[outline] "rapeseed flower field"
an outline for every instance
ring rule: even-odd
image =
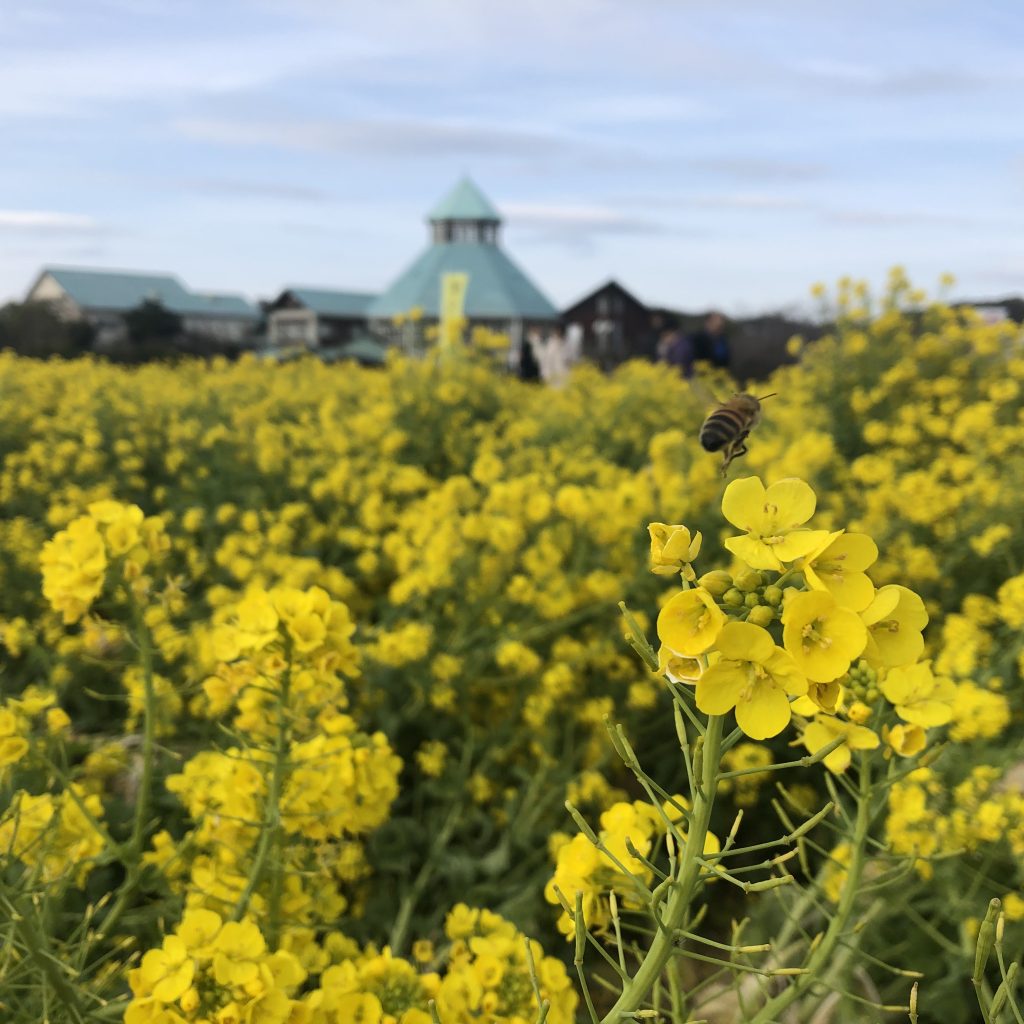
[[[498,374],[484,353],[392,360],[381,370],[252,360],[119,369],[97,360],[42,362],[0,356],[0,1020],[145,1024],[570,1024],[577,1021],[995,1021],[1021,1018],[1015,966],[1024,948],[1024,758],[1021,751],[1024,603],[1024,335],[914,291],[898,270],[881,298],[849,280],[821,297],[836,328],[759,388],[777,393],[726,479],[697,441],[709,391],[725,397],[740,385],[711,373],[696,387],[660,366],[630,363],[608,377],[584,366],[555,391]]]

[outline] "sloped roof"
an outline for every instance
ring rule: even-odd
[[[326,316],[358,318],[365,316],[370,305],[378,296],[373,293],[337,291],[299,286],[287,286],[284,293],[291,295],[305,307],[319,315]]]
[[[432,209],[428,216],[430,221],[453,220],[463,220],[500,222],[501,218],[497,210],[475,184],[466,176],[457,183],[451,191]]]
[[[214,293],[190,293],[185,302],[178,307],[171,307],[173,312],[183,315],[193,315],[247,317],[258,318],[260,314],[258,309],[242,296],[230,294]]]
[[[598,287],[593,289],[570,304],[563,311],[563,316],[567,315],[589,302],[602,293],[608,290],[613,290],[618,292],[636,305],[646,309],[646,305],[614,278],[606,281]]]
[[[471,318],[555,320],[559,316],[554,306],[500,248],[492,244],[469,243],[438,243],[427,248],[369,308],[370,317],[389,318],[419,306],[427,317],[437,317],[439,313],[441,276],[448,272],[466,272],[469,276],[464,315]]]
[[[75,303],[84,308],[126,312],[137,307],[146,301],[156,301],[170,311],[180,315],[229,316],[258,318],[260,314],[257,308],[242,296],[221,294],[203,294],[190,292],[179,279],[171,275],[157,274],[141,274],[118,271],[57,267],[44,267],[40,276],[50,274]]]
[[[188,302],[188,293],[182,283],[172,275],[140,274],[113,271],[55,267],[44,267],[42,273],[53,277],[76,304],[85,307],[118,310],[126,310],[134,308],[147,299],[160,302],[169,308],[170,303]]]

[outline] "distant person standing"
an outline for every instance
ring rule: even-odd
[[[677,322],[669,322],[662,333],[658,343],[658,350],[659,360],[677,368],[686,377],[690,377],[693,371],[694,355],[693,339],[683,332]]]
[[[581,324],[574,322],[570,322],[567,327],[565,336],[566,340],[567,358],[570,366],[574,365],[582,359],[584,347],[584,330]]]
[[[565,336],[560,329],[556,328],[550,333],[541,350],[539,360],[541,377],[549,386],[560,387],[566,382],[572,362],[569,346]]]
[[[535,329],[527,332],[521,344],[518,363],[518,375],[521,380],[535,382],[541,380],[541,371],[539,355],[539,351],[543,343],[539,332]]]
[[[651,314],[647,330],[640,334],[637,340],[634,352],[635,356],[652,362],[658,360],[658,347],[664,328],[664,317],[659,311]]]
[[[706,361],[717,367],[729,367],[731,355],[725,318],[719,312],[713,311],[706,316],[703,327],[692,336],[693,361]]]

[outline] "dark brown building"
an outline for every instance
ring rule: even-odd
[[[652,321],[652,311],[616,281],[611,280],[563,310],[560,319],[564,325],[577,324],[583,329],[583,355],[607,370],[630,358],[655,359],[658,328]]]

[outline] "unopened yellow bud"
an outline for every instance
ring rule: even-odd
[[[716,570],[703,574],[699,579],[698,583],[714,597],[719,598],[732,588],[733,584],[732,578],[730,574],[722,570]]]
[[[744,594],[734,587],[727,591],[722,597],[722,601],[726,606],[733,607],[740,607],[744,605]]]
[[[775,615],[774,609],[766,605],[759,605],[751,609],[747,621],[755,625],[763,627],[769,626],[774,619]]]
[[[862,725],[868,721],[872,714],[872,709],[866,704],[860,701],[856,701],[847,709],[847,715],[850,720],[858,725]]]
[[[752,569],[747,569],[740,573],[735,578],[735,585],[741,590],[748,593],[758,589],[762,586],[764,581],[760,572]]]

